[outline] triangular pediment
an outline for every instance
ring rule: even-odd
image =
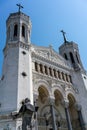
[[[59,54],[57,54],[59,53],[55,51],[51,46],[47,47],[33,46],[34,51],[34,55],[35,54],[41,57],[45,58],[50,61],[57,63],[64,66],[68,66],[68,62]]]

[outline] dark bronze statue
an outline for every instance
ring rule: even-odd
[[[30,104],[30,101],[27,97],[22,103],[22,105],[18,113],[14,115],[12,115],[13,119],[16,119],[22,117],[22,130],[27,130],[27,127],[31,127],[31,121],[33,113],[34,111],[35,113],[35,107],[34,106]]]

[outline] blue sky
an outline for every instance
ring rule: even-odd
[[[17,3],[21,3],[24,7],[24,9],[22,9],[23,12],[30,16],[32,23],[32,29],[31,42],[37,45],[48,46],[51,44],[56,51],[58,51],[58,47],[63,43],[63,38],[61,33],[60,32],[61,28],[62,29],[66,32],[66,36],[68,41],[73,41],[77,43],[78,43],[80,54],[82,61],[83,65],[87,71],[87,54],[86,56],[87,50],[87,0],[0,0],[0,76],[1,74],[3,59],[3,53],[2,51],[5,45],[6,37],[6,23],[5,25],[6,20],[10,13],[17,12],[18,10],[17,6],[16,5]]]

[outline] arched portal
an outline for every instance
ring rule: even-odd
[[[39,87],[38,90],[39,94],[38,98],[40,99],[41,103],[46,103],[44,102],[48,99],[49,95],[48,91],[45,87],[45,85],[44,87],[43,85]]]
[[[54,92],[55,100],[55,104],[58,105],[60,104],[63,98],[63,97],[60,91],[59,90],[55,90]]]
[[[81,130],[80,125],[79,118],[78,117],[78,113],[75,106],[76,102],[76,101],[73,95],[72,94],[68,94],[69,106],[69,110],[71,122],[73,130]]]

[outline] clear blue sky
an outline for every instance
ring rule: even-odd
[[[24,7],[24,9],[22,9],[23,12],[30,16],[32,23],[32,29],[31,42],[37,45],[48,46],[51,44],[56,51],[58,51],[58,47],[63,43],[63,38],[61,33],[60,32],[61,28],[62,29],[66,32],[66,36],[68,41],[73,41],[77,43],[78,43],[80,53],[83,64],[83,65],[87,71],[87,68],[87,26],[87,0],[0,0],[0,74],[1,76],[1,72],[3,60],[3,55],[2,51],[5,45],[6,37],[6,26],[5,24],[6,20],[10,13],[17,12],[17,10],[18,10],[16,5],[17,3],[21,3]]]

